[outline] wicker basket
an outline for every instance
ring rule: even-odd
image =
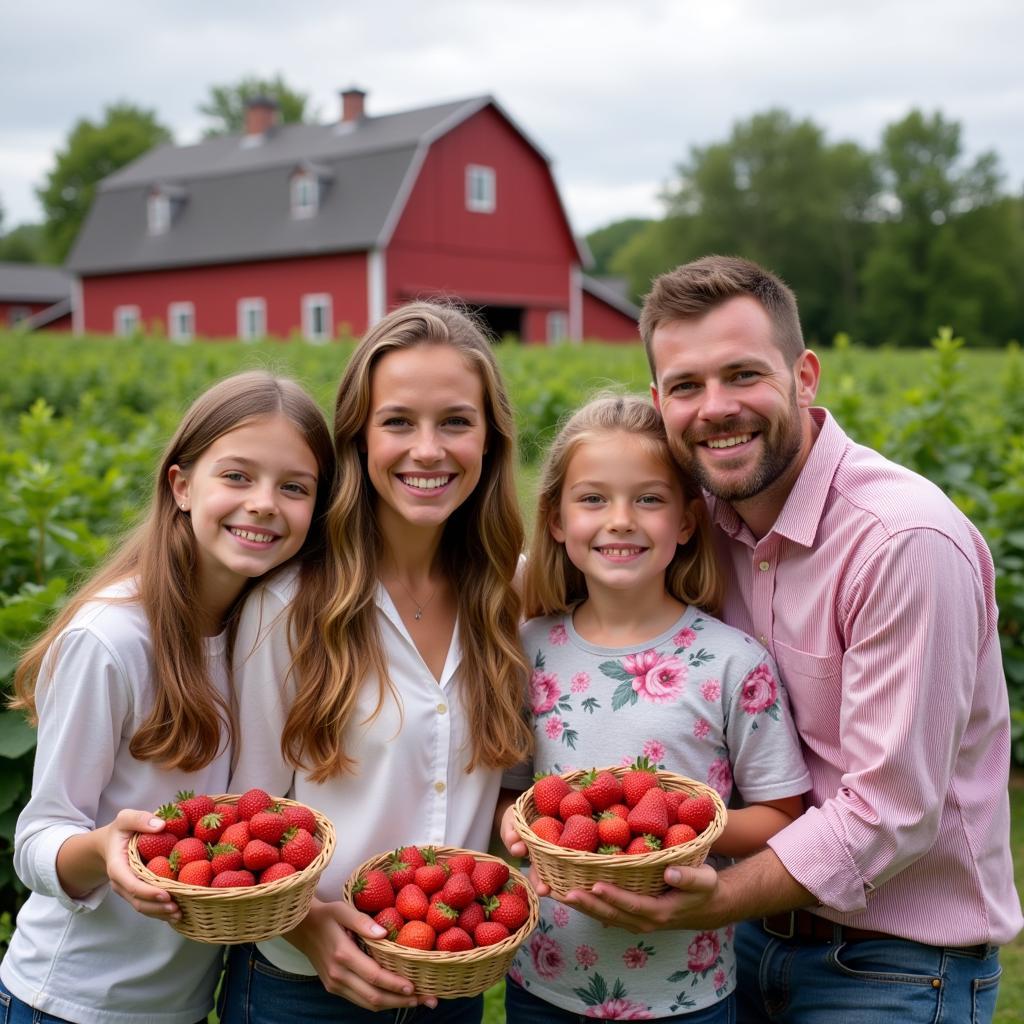
[[[537,836],[530,827],[530,823],[540,816],[533,801],[533,788],[526,790],[513,805],[514,821],[520,836],[528,848],[531,862],[554,895],[564,897],[572,888],[588,890],[597,882],[602,881],[641,895],[658,895],[669,889],[662,875],[668,866],[698,866],[704,862],[713,843],[721,833],[725,825],[726,809],[717,791],[706,785],[670,772],[657,771],[661,788],[670,791],[683,791],[690,795],[706,795],[712,799],[716,808],[715,817],[703,832],[690,842],[647,854],[622,856],[582,852],[557,846]],[[581,770],[562,775],[571,786],[586,773]],[[631,769],[627,766],[616,766],[606,769],[620,778]]]
[[[188,885],[153,874],[142,862],[137,850],[137,835],[129,841],[129,862],[135,874],[145,882],[168,892],[181,910],[181,920],[168,922],[181,934],[195,941],[216,944],[232,944],[262,941],[290,930],[298,924],[307,913],[320,876],[330,860],[335,847],[335,831],[331,822],[316,810],[311,809],[317,822],[316,837],[321,841],[321,851],[309,866],[279,880],[256,886],[224,889]],[[215,803],[237,803],[238,795],[212,796]],[[284,805],[296,805],[295,801],[280,798],[274,802]]]
[[[539,900],[527,880],[509,865],[510,879],[520,883],[527,893],[529,916],[525,924],[500,943],[457,953],[418,950],[401,946],[387,939],[376,940],[360,939],[370,956],[381,966],[406,978],[413,983],[417,994],[448,998],[466,997],[480,994],[501,980],[505,975],[517,950],[537,925],[539,918]],[[352,888],[358,878],[367,871],[384,867],[390,859],[391,853],[384,853],[366,860],[353,871],[345,885],[343,893],[345,899],[352,903]],[[478,861],[503,861],[496,856],[438,845],[432,849],[442,858],[468,852]]]

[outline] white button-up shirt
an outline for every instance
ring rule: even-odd
[[[287,640],[288,606],[296,590],[296,573],[288,572],[255,591],[244,607],[235,648],[235,677],[240,702],[240,751],[230,790],[236,793],[256,785],[277,796],[289,796],[315,808],[332,820],[337,831],[337,848],[319,883],[317,895],[323,901],[339,900],[348,874],[366,858],[408,844],[457,846],[486,851],[502,772],[481,767],[467,774],[472,739],[460,695],[461,651],[457,625],[440,679],[436,679],[421,657],[386,590],[379,586],[376,599],[380,630],[394,693],[385,690],[384,704],[375,716],[380,685],[375,675],[365,678],[345,737],[344,750],[358,762],[356,771],[317,784],[285,765],[280,748],[281,734],[296,687]],[[301,974],[315,974],[310,960],[282,938],[259,944],[262,952],[280,969]]]

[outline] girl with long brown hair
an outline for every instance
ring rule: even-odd
[[[236,375],[210,388],[188,410],[160,460],[148,514],[105,565],[82,587],[25,656],[16,671],[14,704],[39,725],[32,794],[17,823],[14,866],[32,893],[18,916],[17,927],[0,969],[0,993],[14,1014],[75,1022],[163,1021],[167,1024],[192,1024],[209,1013],[220,967],[219,948],[187,941],[165,923],[181,914],[167,893],[137,880],[127,865],[127,843],[133,832],[161,832],[165,820],[152,812],[182,790],[225,793],[236,732],[230,696],[230,658],[238,606],[251,581],[292,560],[306,571],[323,558],[324,521],[334,475],[334,454],[326,421],[312,399],[295,382],[258,371]]]
[[[517,636],[522,603],[513,584],[524,542],[513,477],[516,447],[512,411],[489,343],[472,319],[450,307],[416,302],[393,311],[368,332],[354,354],[339,385],[334,428],[340,480],[328,518],[330,550],[317,575],[301,582],[282,575],[252,595],[242,614],[236,660],[243,742],[233,787],[261,786],[271,792],[290,792],[329,815],[339,832],[339,844],[306,922],[287,937],[232,950],[221,1009],[222,1024],[298,1019],[377,1020],[374,1010],[421,1005],[417,1013],[430,1021],[478,1021],[481,1000],[453,1000],[436,1008],[404,979],[380,968],[358,948],[352,934],[380,937],[385,931],[339,898],[350,870],[371,855],[411,843],[487,849],[502,769],[518,762],[529,750],[530,734],[521,710],[526,667]]]

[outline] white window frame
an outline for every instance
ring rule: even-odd
[[[136,305],[120,305],[114,308],[114,334],[119,337],[129,337],[135,334],[140,328],[141,323],[140,308]]]
[[[331,295],[326,293],[315,293],[302,296],[302,321],[303,335],[307,341],[317,344],[322,344],[330,341],[333,335],[334,326],[333,319],[333,305]],[[318,309],[323,311],[320,317],[322,322],[320,331],[316,331],[315,313]]]
[[[570,320],[568,312],[563,310],[549,310],[546,316],[546,335],[548,343],[554,345],[565,343],[570,337]]]
[[[469,164],[466,168],[466,209],[471,212],[482,213],[493,213],[496,208],[496,174],[494,168],[485,165]]]
[[[169,230],[171,223],[171,200],[169,196],[161,192],[149,194],[147,205],[147,221],[148,233],[153,236],[165,234]]]
[[[190,302],[171,302],[168,307],[168,337],[172,340],[178,342],[187,342],[193,340],[195,335],[195,317],[194,304]],[[187,325],[183,326],[179,321],[187,317]]]
[[[261,297],[249,297],[239,299],[237,303],[237,337],[242,340],[251,341],[265,337],[267,328],[266,309],[266,300]],[[259,323],[259,328],[250,330],[250,316],[255,316]]]
[[[296,219],[305,219],[312,218],[318,211],[320,195],[319,182],[315,175],[307,172],[299,172],[292,177],[290,189],[291,207],[291,216]]]

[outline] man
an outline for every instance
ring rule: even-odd
[[[803,343],[794,294],[772,274],[745,260],[713,255],[656,278],[639,323],[653,375],[652,393],[678,460],[704,486],[728,578],[727,621],[754,636],[775,656],[787,687],[813,785],[804,815],[769,841],[767,849],[717,874],[710,867],[668,870],[665,879],[677,888],[662,898],[638,897],[599,883],[592,894],[573,893],[570,902],[607,922],[642,932],[667,927],[703,928],[736,920],[741,1021],[983,1021],[992,1017],[998,982],[998,946],[1014,938],[1023,923],[1009,848],[1009,710],[998,637],[991,556],[977,531],[935,485],[850,440],[824,409],[813,407],[821,366]]]

